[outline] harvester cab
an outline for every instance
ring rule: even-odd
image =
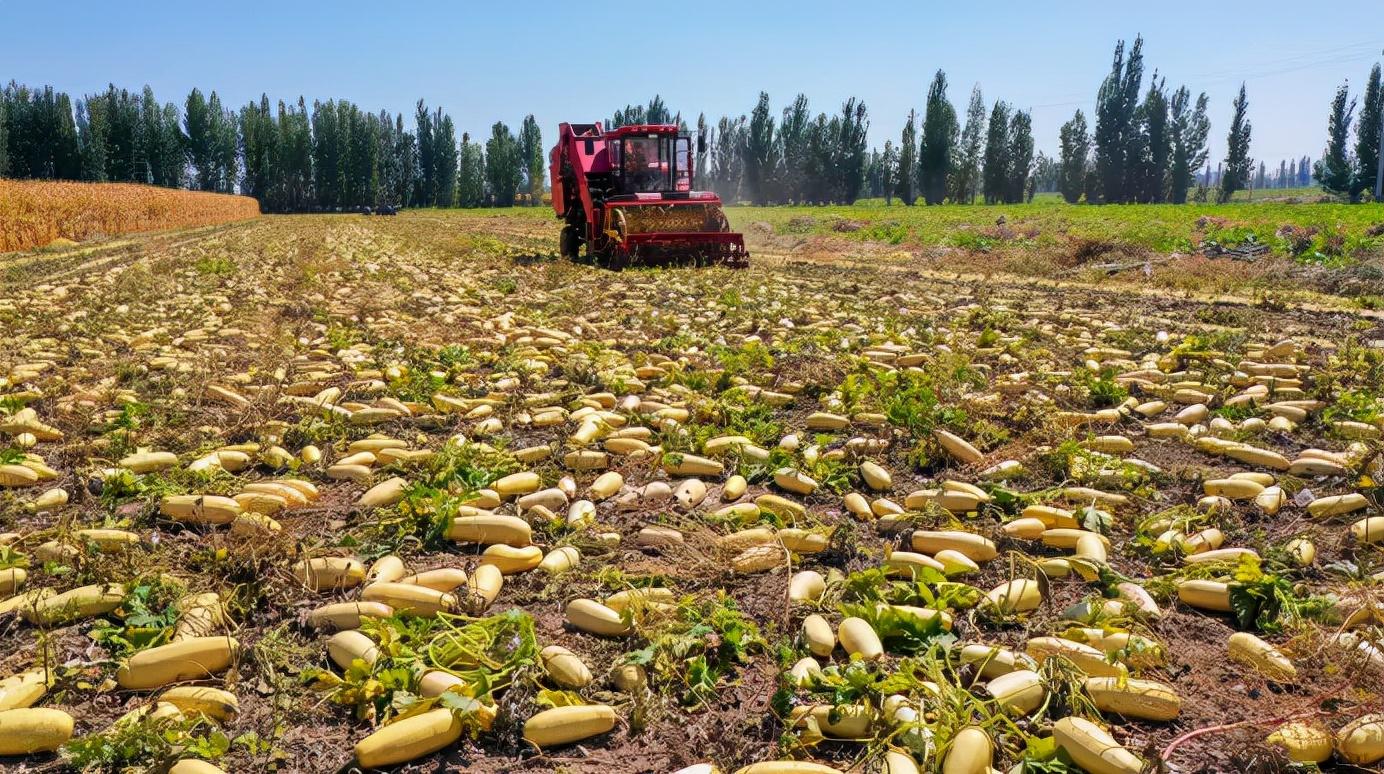
[[[694,190],[694,143],[673,124],[631,125],[604,132],[601,124],[562,124],[559,129],[559,141],[550,154],[552,201],[557,217],[564,221],[559,244],[563,257],[614,268],[636,265],[684,264],[745,266],[748,258],[741,234],[731,232],[719,198],[714,193]],[[699,141],[696,152],[705,152]]]

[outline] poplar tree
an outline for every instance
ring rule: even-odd
[[[107,103],[99,95],[87,97],[77,102],[77,127],[81,153],[82,180],[104,182],[108,180],[109,127]],[[0,137],[0,157],[5,153],[3,137]],[[3,124],[4,109],[0,107],[0,124]],[[0,169],[0,177],[5,173]],[[4,134],[0,127],[0,135]]]
[[[867,137],[869,124],[867,107],[864,102],[853,97],[843,103],[839,124],[833,121],[834,135],[833,164],[831,168],[838,173],[830,200],[851,205],[858,198],[864,183],[867,149]]]
[[[1351,202],[1359,202],[1364,191],[1372,191],[1375,184],[1381,150],[1381,112],[1384,108],[1384,96],[1381,92],[1381,69],[1379,64],[1374,64],[1368,79],[1357,125],[1357,141],[1355,149],[1355,173],[1350,192]]]
[[[239,171],[238,132],[234,112],[224,107],[218,94],[213,90],[208,102],[208,108],[212,118],[212,149],[214,184],[214,190],[224,193],[234,193]]]
[[[808,129],[811,122],[808,99],[805,95],[799,94],[791,105],[784,108],[777,132],[778,154],[781,160],[778,182],[778,198],[782,201],[802,202],[805,197],[808,150]]]
[[[1251,123],[1247,117],[1248,100],[1245,86],[1242,82],[1237,98],[1233,102],[1234,113],[1227,139],[1226,169],[1221,181],[1220,202],[1228,202],[1236,191],[1245,187],[1249,177],[1252,161],[1249,155],[1251,135]]]
[[[201,91],[193,87],[186,100],[184,114],[184,123],[186,139],[186,153],[194,171],[195,186],[201,190],[212,190],[213,166],[212,158],[213,150],[212,124],[207,103]]]
[[[955,110],[946,96],[947,81],[944,71],[938,69],[928,91],[923,127],[919,143],[919,183],[923,197],[928,205],[942,204],[947,194],[947,181],[952,172],[959,129]]]
[[[453,207],[455,202],[458,159],[458,147],[453,120],[438,107],[434,115],[433,156],[434,165],[433,180],[434,189],[433,200],[434,206],[445,207]],[[507,203],[512,204],[514,198],[512,189]],[[518,159],[516,154],[514,162],[517,171]]]
[[[485,147],[485,173],[488,190],[493,206],[506,207],[513,205],[515,193],[520,183],[522,175],[522,165],[518,142],[509,128],[502,122],[496,122],[492,127],[492,134]]]
[[[544,151],[542,145],[541,131],[534,116],[530,114],[523,119],[519,136],[520,152],[523,163],[527,186],[526,192],[529,196],[529,204],[533,206],[541,204],[544,187]]]
[[[77,180],[82,179],[81,146],[69,96],[50,87],[33,90],[12,82],[5,90],[6,132],[8,136],[7,165],[8,174],[18,178],[35,178]]]
[[[0,177],[6,176],[8,172],[8,133],[7,122],[8,102],[2,90],[0,92]]]
[[[950,185],[950,195],[953,202],[970,204],[974,201],[980,181],[980,167],[982,159],[986,133],[986,110],[980,88],[978,84],[973,87],[968,107],[965,126],[961,133],[957,151],[958,158],[955,164]]]
[[[1167,200],[1172,149],[1171,129],[1169,119],[1169,104],[1165,88],[1165,81],[1159,79],[1155,72],[1139,111],[1139,125],[1137,150],[1130,150],[1134,161],[1132,168],[1131,195],[1137,201],[1143,203],[1161,203]]]
[[[176,106],[171,103],[159,105],[150,86],[146,85],[140,98],[139,143],[142,147],[145,163],[139,181],[156,185],[172,187],[181,186],[185,180],[186,158],[184,147],[185,141],[180,125],[180,117]]]
[[[1174,93],[1169,103],[1172,144],[1172,160],[1170,172],[1170,189],[1171,201],[1176,204],[1186,203],[1188,190],[1192,187],[1194,174],[1207,160],[1207,142],[1210,126],[1207,116],[1208,98],[1204,91],[1198,97],[1194,107],[1189,105],[1190,93],[1184,85]]]
[[[1011,148],[1009,133],[1011,126],[1011,109],[1004,101],[996,101],[989,117],[982,175],[982,191],[985,204],[994,204],[1004,201],[1009,188],[1010,178],[1010,162],[1009,155]]]
[[[1347,85],[1341,84],[1333,98],[1328,120],[1328,141],[1322,158],[1318,161],[1315,173],[1322,189],[1327,193],[1340,196],[1351,196],[1354,183],[1354,171],[1349,154],[1348,141],[1353,113],[1356,105],[1355,100],[1349,98]]]
[[[1080,199],[1085,185],[1090,149],[1090,141],[1086,119],[1080,108],[1070,120],[1060,128],[1060,156],[1058,176],[1058,189],[1067,203],[1077,203]]]
[[[1015,111],[1011,119],[1008,135],[1009,145],[1006,162],[1008,175],[1006,182],[1004,199],[1006,203],[1019,203],[1030,199],[1029,186],[1034,157],[1034,143],[1030,113],[1023,111]]]
[[[917,136],[916,125],[916,114],[911,109],[908,118],[901,135],[896,190],[899,199],[907,206],[912,206],[916,200]]]
[[[413,200],[415,206],[432,207],[435,188],[434,178],[436,165],[433,136],[433,124],[431,114],[421,98],[416,105],[415,115],[418,173]]]
[[[1117,43],[1110,71],[1097,93],[1095,141],[1095,165],[1100,181],[1101,202],[1128,202],[1131,194],[1128,187],[1130,180],[1131,150],[1137,151],[1141,140],[1135,124],[1140,86],[1143,72],[1142,37],[1137,37],[1126,58],[1123,39]]]
[[[749,194],[756,205],[764,205],[769,203],[773,179],[777,164],[774,136],[774,120],[770,114],[769,95],[762,91],[750,118],[746,145],[744,147],[744,175]]]
[[[472,142],[468,133],[463,133],[459,156],[458,175],[458,205],[462,207],[479,207],[484,205],[486,176],[484,150],[479,142]]]
[[[887,206],[891,205],[894,195],[897,175],[898,161],[898,152],[894,147],[891,140],[886,140],[884,150],[880,162],[880,176],[882,193]]]
[[[716,192],[725,200],[732,203],[738,201],[742,190],[744,153],[743,148],[746,142],[746,118],[742,116],[733,119],[722,115],[717,124],[712,162],[713,177],[716,182]]]

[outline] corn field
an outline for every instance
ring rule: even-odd
[[[211,225],[257,217],[260,211],[257,202],[249,197],[172,189],[133,184],[0,180],[0,252],[24,250],[45,246],[58,239],[78,241],[125,233]]]

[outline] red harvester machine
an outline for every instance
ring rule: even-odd
[[[731,232],[719,198],[713,193],[694,190],[692,141],[673,124],[631,125],[604,132],[601,124],[562,124],[559,129],[559,141],[550,154],[552,201],[557,217],[564,221],[559,244],[561,256],[612,268],[679,263],[746,266],[748,257],[741,234]]]

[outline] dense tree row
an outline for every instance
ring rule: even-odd
[[[853,97],[845,101],[836,115],[811,114],[807,97],[801,94],[774,119],[768,93],[762,93],[748,118],[723,116],[713,126],[700,114],[695,131],[699,147],[705,147],[705,153],[699,153],[696,162],[698,185],[712,190],[729,200],[750,200],[757,204],[786,203],[852,203],[864,190],[870,157],[867,147],[868,111],[865,104]],[[650,103],[650,112],[659,100]]]
[[[412,131],[406,130],[403,115],[366,112],[347,100],[272,105],[266,96],[235,111],[224,106],[216,93],[192,89],[181,107],[159,103],[148,86],[139,94],[115,88],[77,100],[48,86],[37,90],[13,82],[0,93],[0,175],[12,177],[131,182],[222,192],[241,192],[257,198],[266,211],[335,210],[365,207],[506,205],[541,200],[544,175],[541,131],[532,115],[524,119],[519,138],[502,122],[496,122],[484,147],[464,135],[459,144],[451,117],[418,101]]]
[[[1358,119],[1355,123],[1355,142],[1350,144],[1351,126],[1357,101],[1349,95],[1348,85],[1344,84],[1338,89],[1332,102],[1328,120],[1328,141],[1323,157],[1317,163],[1315,174],[1325,192],[1346,197],[1353,203],[1362,201],[1365,193],[1374,191],[1381,151],[1381,123],[1384,119],[1384,96],[1381,92],[1381,67],[1376,63],[1369,74]]]
[[[1154,73],[1144,91],[1143,38],[1137,38],[1126,54],[1124,40],[1117,44],[1110,70],[1097,92],[1094,128],[1080,110],[1062,127],[1058,189],[1069,203],[1084,199],[1092,203],[1185,203],[1197,172],[1206,159],[1210,125],[1207,115],[1209,101],[1204,91],[1194,99],[1185,85],[1169,93],[1165,79]],[[1249,134],[1247,119],[1243,119],[1243,150],[1247,155]]]
[[[963,126],[947,95],[948,82],[944,71],[937,71],[928,90],[920,127],[917,112],[911,110],[901,133],[897,151],[889,141],[883,153],[873,153],[867,171],[871,196],[881,196],[890,202],[894,196],[908,206],[920,199],[930,206],[945,202],[972,203],[979,197],[987,203],[1013,203],[1028,200],[1036,189],[1042,154],[1035,156],[1031,114],[997,100],[988,112],[979,85],[972,89]]]
[[[1142,37],[1127,48],[1119,41],[1090,118],[1080,109],[1061,127],[1056,158],[1034,151],[1031,114],[1002,100],[987,106],[978,85],[972,89],[963,118],[948,98],[948,78],[940,69],[929,84],[921,114],[911,110],[897,140],[867,149],[868,113],[865,103],[850,97],[836,113],[813,112],[803,93],[775,114],[765,92],[748,115],[710,120],[703,113],[693,129],[659,97],[615,111],[606,125],[676,124],[699,141],[694,163],[698,184],[731,201],[770,203],[849,203],[864,195],[914,204],[1023,202],[1038,192],[1056,192],[1071,203],[1184,203],[1190,195],[1227,201],[1240,188],[1307,186],[1316,179],[1327,192],[1360,202],[1371,190],[1378,161],[1384,98],[1379,65],[1370,72],[1357,119],[1357,100],[1341,85],[1330,107],[1327,148],[1314,166],[1308,157],[1280,162],[1277,170],[1251,158],[1247,94],[1243,84],[1234,101],[1225,157],[1212,169],[1208,159],[1208,97],[1182,86],[1171,90],[1156,71],[1145,83]],[[443,110],[418,101],[410,128],[402,115],[366,112],[347,100],[271,104],[265,96],[234,111],[216,95],[193,88],[181,105],[158,102],[149,86],[137,93],[114,87],[76,100],[50,87],[35,89],[13,82],[0,93],[0,176],[136,182],[252,195],[270,212],[394,206],[470,207],[542,201],[546,174],[541,130],[531,114],[515,133],[498,121],[484,140],[456,136],[455,123]]]

